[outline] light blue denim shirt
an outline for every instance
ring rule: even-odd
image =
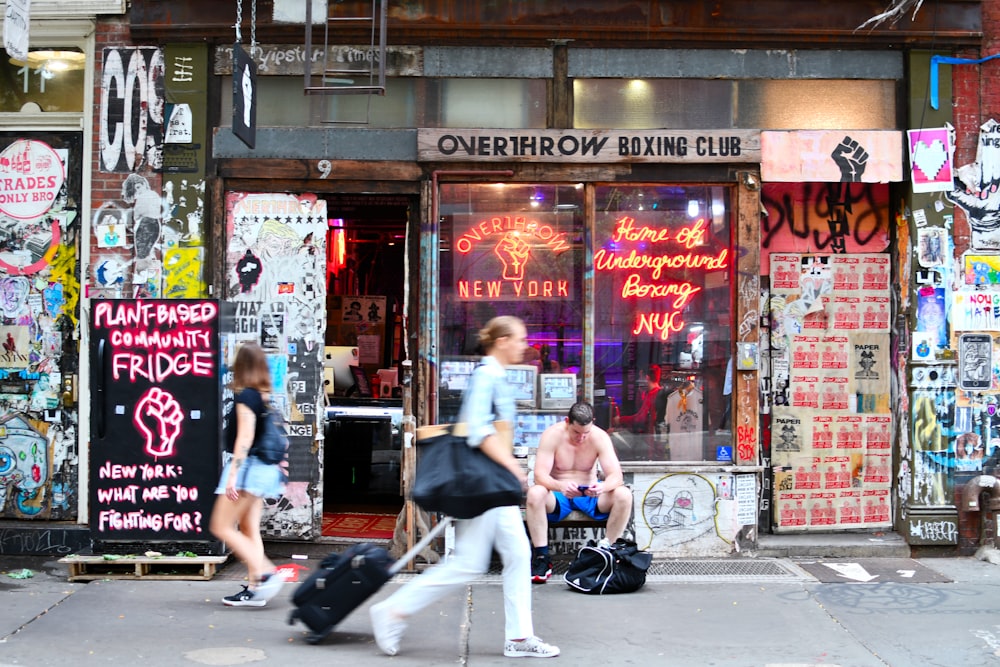
[[[486,437],[497,432],[492,422],[496,420],[508,420],[512,425],[516,423],[516,406],[511,389],[507,383],[505,369],[495,357],[486,355],[475,369],[463,398],[462,406],[458,418],[458,422],[467,424],[469,433],[467,441],[470,446],[478,447]]]

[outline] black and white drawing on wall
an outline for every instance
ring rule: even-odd
[[[245,143],[251,149],[255,147],[256,109],[257,105],[257,66],[250,56],[245,52],[240,44],[236,43],[233,48],[233,107],[232,130],[235,136]]]
[[[983,333],[970,333],[961,335],[959,339],[959,385],[961,389],[981,391],[990,389],[992,380],[992,335]]]

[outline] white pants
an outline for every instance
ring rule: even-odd
[[[503,590],[505,617],[505,639],[522,639],[533,635],[531,603],[530,545],[519,508],[515,505],[491,509],[474,519],[456,521],[456,539],[454,553],[446,562],[432,567],[404,585],[386,601],[392,611],[403,616],[410,616],[476,577],[488,571],[494,547],[502,559]]]

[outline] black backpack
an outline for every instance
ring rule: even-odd
[[[256,457],[266,464],[277,464],[282,462],[287,458],[288,440],[282,419],[272,407],[265,405],[264,411],[259,418],[262,422],[261,427],[258,431],[259,435],[250,450],[250,454]]]
[[[635,592],[645,584],[647,571],[652,562],[652,555],[638,549],[635,542],[620,538],[610,547],[595,546],[593,542],[581,549],[565,574],[565,581],[570,588],[579,592],[590,594],[609,594]]]

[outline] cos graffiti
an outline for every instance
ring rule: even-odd
[[[164,76],[165,68],[162,50],[155,48],[140,48],[104,49],[100,119],[100,157],[102,170],[113,172],[132,172],[144,164],[155,169],[161,166],[160,148],[162,144],[164,116]]]

